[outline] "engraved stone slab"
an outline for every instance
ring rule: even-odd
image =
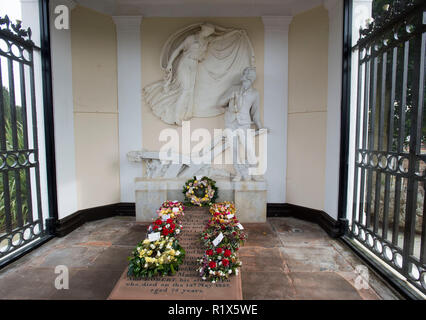
[[[231,277],[226,281],[215,283],[204,281],[199,277],[197,270],[198,264],[197,259],[201,258],[204,252],[203,248],[199,241],[199,234],[202,230],[210,215],[207,208],[186,208],[183,220],[183,230],[180,236],[180,242],[186,251],[186,256],[184,262],[180,267],[178,272],[174,276],[160,277],[138,280],[129,280],[127,277],[127,268],[123,273],[110,295],[108,299],[125,300],[150,300],[154,299],[165,300],[242,300],[242,295],[241,274]]]

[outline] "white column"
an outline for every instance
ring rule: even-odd
[[[364,87],[361,88],[362,92],[357,93],[358,69],[358,60],[357,51],[352,53],[351,66],[351,98],[350,121],[349,150],[348,172],[349,170],[348,179],[347,213],[352,213],[353,207],[353,198],[354,190],[353,188],[355,184],[354,179],[354,166],[355,156],[354,152],[355,148],[355,136],[356,114],[356,106],[357,94],[363,95]],[[361,26],[365,28],[366,20],[372,16],[372,0],[353,0],[352,15],[352,46],[355,45],[359,38],[359,30]],[[349,220],[353,215],[349,214],[348,216]]]
[[[327,123],[325,180],[324,211],[336,220],[338,213],[339,177],[340,165],[340,127],[341,105],[342,60],[343,48],[343,1],[337,0],[327,0],[324,5],[328,11],[329,21],[328,60],[328,86],[327,109]]]
[[[140,28],[142,16],[115,16],[113,19],[116,25],[117,37],[118,83],[118,101],[119,123],[119,141],[121,202],[135,202],[134,179],[141,175],[141,169],[139,164],[128,162],[126,154],[130,151],[142,149],[142,125],[141,102],[141,39]]]
[[[57,5],[65,5],[69,8],[71,17],[71,11],[75,6],[75,2],[70,0],[55,0],[50,2],[50,26],[51,48],[53,95],[54,123],[57,190],[58,206],[58,214],[60,219],[78,211],[77,200],[75,157],[74,118],[72,75],[71,31],[71,29],[56,29],[54,23],[55,16],[54,9]]]
[[[288,99],[288,31],[292,16],[262,16],[265,31],[264,51],[264,126],[270,129],[268,136],[267,171],[265,175],[268,184],[267,199],[267,203],[285,203],[286,199],[287,135]]]

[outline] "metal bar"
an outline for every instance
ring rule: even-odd
[[[426,43],[426,33],[420,35],[418,40],[420,43],[415,42],[415,46],[415,48],[421,51],[416,53],[419,55],[419,63],[418,68],[413,68],[417,71],[414,72],[415,77],[413,76],[414,87],[416,90],[413,95],[413,102],[417,102],[416,103],[417,107],[416,114],[414,114],[415,119],[416,117],[417,125],[414,127],[415,131],[414,130],[415,135],[411,138],[416,141],[414,141],[414,154],[418,156],[421,152],[421,143],[423,119],[424,99],[424,79],[426,71],[425,59],[426,49],[425,51]],[[418,163],[416,160],[416,172],[418,168]],[[417,99],[414,101],[414,99],[417,95]],[[421,45],[418,48],[417,45]],[[417,64],[414,65],[417,66]]]
[[[400,197],[401,195],[401,177],[397,176],[395,182],[395,189],[394,210],[393,228],[392,239],[392,243],[396,246],[398,246],[399,234],[400,209],[401,201]]]
[[[377,57],[373,61],[372,76],[370,96],[371,108],[369,132],[368,140],[369,148],[370,150],[374,150],[375,144],[375,129],[376,107],[376,98],[377,76]],[[368,229],[371,224],[372,213],[371,212],[372,187],[373,182],[372,181],[372,170],[368,170],[367,179],[367,200],[366,221],[366,225]],[[376,182],[377,180],[377,173],[376,175]],[[373,48],[370,49],[373,50]]]
[[[406,102],[407,90],[408,59],[409,57],[409,43],[407,40],[404,45],[403,56],[403,66],[402,81],[401,102],[399,106],[399,126],[397,144],[397,152],[402,153],[404,149],[405,133]],[[401,197],[401,186],[402,182],[400,177],[396,177],[395,190],[394,215],[393,235],[392,240],[393,244],[398,246],[399,232],[400,213]]]
[[[418,134],[421,134],[420,130],[422,125],[421,118],[423,105],[424,77],[425,57],[424,59],[425,45],[425,34],[415,38],[413,45],[414,50],[413,55],[414,65],[412,77],[412,105],[410,135],[409,166],[408,171],[409,177],[407,187],[407,199],[405,220],[403,262],[403,273],[408,275],[409,269],[409,265],[407,262],[409,257],[413,255],[414,247],[415,234],[416,214],[417,200],[418,182],[413,178],[418,167],[416,155],[420,149],[420,140]]]
[[[10,99],[11,128],[12,130],[12,150],[19,150],[18,131],[18,121],[16,111],[16,103],[14,78],[14,74],[13,61],[9,59],[8,62],[9,89]],[[20,179],[20,175],[19,171],[14,171],[15,187],[15,195],[16,203],[15,201],[16,221],[19,227],[23,226],[22,197],[21,183]]]
[[[384,131],[385,106],[386,81],[387,69],[387,52],[384,52],[382,58],[381,87],[380,105],[379,120],[378,142],[378,151],[383,151]]]
[[[382,69],[381,76],[381,90],[379,112],[378,111],[379,117],[378,140],[377,147],[378,151],[382,151],[383,146],[384,134],[384,128],[385,106],[386,78],[387,66],[387,52],[384,52],[382,58],[381,65]],[[381,191],[381,180],[382,176],[380,170],[376,174],[376,183],[375,196],[374,213],[375,211],[374,219],[374,223],[373,230],[376,234],[378,231],[380,221],[379,220],[380,205]],[[380,159],[378,157],[378,164],[380,163]]]
[[[21,85],[20,89],[21,93],[21,114],[23,130],[22,129],[23,135],[23,148],[28,150],[28,133],[27,112],[26,93],[25,78],[24,65],[20,63],[20,73]],[[30,170],[28,167],[24,169],[25,180],[26,200],[28,210],[27,221],[31,223],[33,220],[32,199],[32,195],[30,174]]]
[[[54,122],[53,116],[54,112],[53,108],[52,71],[50,36],[50,26],[49,1],[42,0],[39,7],[40,25],[41,51],[41,58],[43,93],[43,108],[44,130],[44,141],[46,157],[46,161],[45,165],[47,169],[46,175],[48,204],[47,202],[47,211],[48,221],[45,222],[51,226],[46,231],[53,235],[55,231],[55,222],[59,219],[58,212],[57,189],[55,153]]]
[[[19,66],[20,77],[21,81],[20,80],[21,101],[21,114],[23,130],[23,147],[24,149],[28,149],[28,138],[27,117],[27,112],[26,95],[25,76],[24,69],[24,65],[21,63]]]
[[[1,69],[1,57],[0,60],[0,109],[0,145],[1,151],[5,151],[7,150],[6,145],[6,118],[4,101],[3,92],[2,67]]]
[[[32,226],[33,227],[40,223],[41,221],[37,219],[38,220],[34,220],[32,223],[28,223],[21,227],[18,227],[13,230],[15,232],[19,232],[23,231],[30,226],[30,227]],[[9,235],[5,234],[7,235],[1,235],[0,238],[0,242],[4,239],[8,237]]]
[[[34,164],[29,164],[23,167],[13,168],[0,169],[0,172],[12,172],[21,170],[25,169],[36,168],[36,167],[38,164],[36,163]]]
[[[422,265],[426,264],[426,196],[424,196],[423,209],[422,218],[423,216],[422,227],[421,239],[420,254],[420,262]],[[424,182],[423,183],[423,187],[426,192],[426,181]]]
[[[21,59],[13,56],[13,55],[2,53],[0,50],[0,56],[2,56],[9,60],[15,61],[21,63],[25,64],[26,65],[31,65],[31,62],[24,60]]]
[[[30,68],[30,81],[31,95],[32,117],[33,135],[33,139],[34,157],[37,162],[37,166],[35,167],[36,185],[37,205],[38,217],[41,221],[43,217],[42,210],[41,201],[40,178],[40,174],[38,162],[39,162],[38,136],[37,125],[36,99],[35,94],[34,70],[33,64]],[[30,60],[33,61],[33,51],[30,51]],[[39,226],[43,226],[42,222]]]
[[[406,104],[407,94],[407,78],[408,70],[409,48],[409,42],[407,41],[404,45],[403,71],[402,88],[402,94],[399,117],[400,116],[399,130],[398,152],[402,152],[404,147],[405,137],[405,120],[406,115],[405,111],[407,106]]]
[[[362,148],[365,149],[367,148],[368,123],[368,111],[370,80],[370,62],[365,63],[365,71],[364,90],[363,121],[362,130],[363,134],[362,139]],[[366,170],[361,169],[360,188],[360,197],[359,214],[358,216],[359,222],[365,225],[366,221],[365,210],[366,199],[365,198],[365,174]],[[368,53],[368,49],[365,49],[367,55]]]
[[[10,115],[10,123],[12,130],[11,129],[12,135],[12,150],[17,150],[18,148],[18,141],[17,124],[16,113],[15,96],[14,77],[13,64],[12,60],[8,59],[8,67],[9,89],[9,93]]]
[[[10,201],[9,176],[7,171],[2,173],[3,192],[3,196],[5,221],[5,229],[8,234],[12,231],[12,217]],[[0,145],[2,153],[7,150],[6,133],[6,107],[4,104],[3,88],[3,84],[1,64],[1,57],[0,60]],[[6,158],[3,160],[6,161]]]
[[[388,170],[375,167],[373,167],[370,165],[367,166],[362,164],[356,164],[357,167],[370,170],[376,173],[387,174],[391,176],[408,179],[410,177],[408,173],[391,172]],[[411,177],[415,180],[421,182],[425,179],[424,178],[416,175],[417,176]]]
[[[393,145],[394,123],[394,111],[395,95],[396,75],[397,59],[398,49],[396,46],[393,50],[392,60],[391,89],[391,93],[389,105],[389,112],[387,133],[388,137],[386,150],[388,154],[392,149]],[[390,191],[390,175],[386,173],[385,184],[384,209],[383,220],[383,224],[382,235],[384,239],[387,239],[388,230],[389,226],[389,213]],[[382,92],[383,94],[383,87]]]
[[[356,124],[355,141],[355,150],[359,148],[360,138],[359,136],[360,132],[361,111],[362,103],[361,99],[362,81],[362,64],[358,63],[357,96]],[[358,202],[358,171],[362,170],[364,169],[360,169],[355,165],[354,168],[354,182],[353,199],[352,222],[352,231],[353,231],[355,221],[359,221],[360,216],[356,219],[357,206],[357,202],[361,207],[361,193],[360,195],[360,199]],[[359,153],[357,150],[355,154],[355,163],[356,164]],[[362,52],[358,51],[358,62],[361,58],[361,53]],[[362,162],[362,156],[361,159]]]
[[[407,152],[400,152],[400,153],[393,151],[386,151],[386,155],[391,156],[402,157],[406,157],[410,154]],[[357,150],[361,152],[370,152],[370,150],[369,149],[365,149],[361,148]],[[419,157],[424,157],[422,158],[426,159],[426,154],[424,155],[419,155]]]
[[[391,247],[394,251],[398,253],[402,253],[402,249],[394,246],[393,245],[390,241],[384,238],[382,238],[379,234],[375,234],[376,238],[381,241],[383,245],[387,245]],[[360,228],[366,230],[366,228],[357,224]]]

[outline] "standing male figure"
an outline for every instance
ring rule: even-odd
[[[246,140],[249,136],[249,130],[253,122],[257,130],[263,127],[260,121],[260,113],[259,109],[260,99],[259,93],[252,85],[256,78],[256,70],[252,67],[248,67],[243,70],[241,80],[241,84],[237,86],[231,86],[219,100],[219,105],[225,106],[225,136],[228,141],[232,141],[232,154],[234,166],[236,173],[232,181],[248,180],[251,178],[248,172],[249,165],[255,165],[257,162],[254,149],[254,139]],[[254,175],[251,177],[255,180],[262,181],[263,177],[259,175]],[[247,153],[248,164],[245,160],[245,153]],[[240,144],[242,148],[242,152],[238,152]]]

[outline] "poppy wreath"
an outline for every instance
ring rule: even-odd
[[[167,236],[162,236],[159,240],[151,242],[149,239],[142,240],[133,251],[132,254],[129,258],[128,277],[137,279],[158,276],[166,276],[175,274],[179,267],[183,262],[185,255],[185,250],[180,245],[176,238]]]
[[[209,206],[214,203],[218,196],[218,188],[215,186],[216,182],[205,176],[198,180],[195,176],[193,179],[191,179],[186,182],[183,188],[183,193],[185,196],[184,204],[195,206]]]

